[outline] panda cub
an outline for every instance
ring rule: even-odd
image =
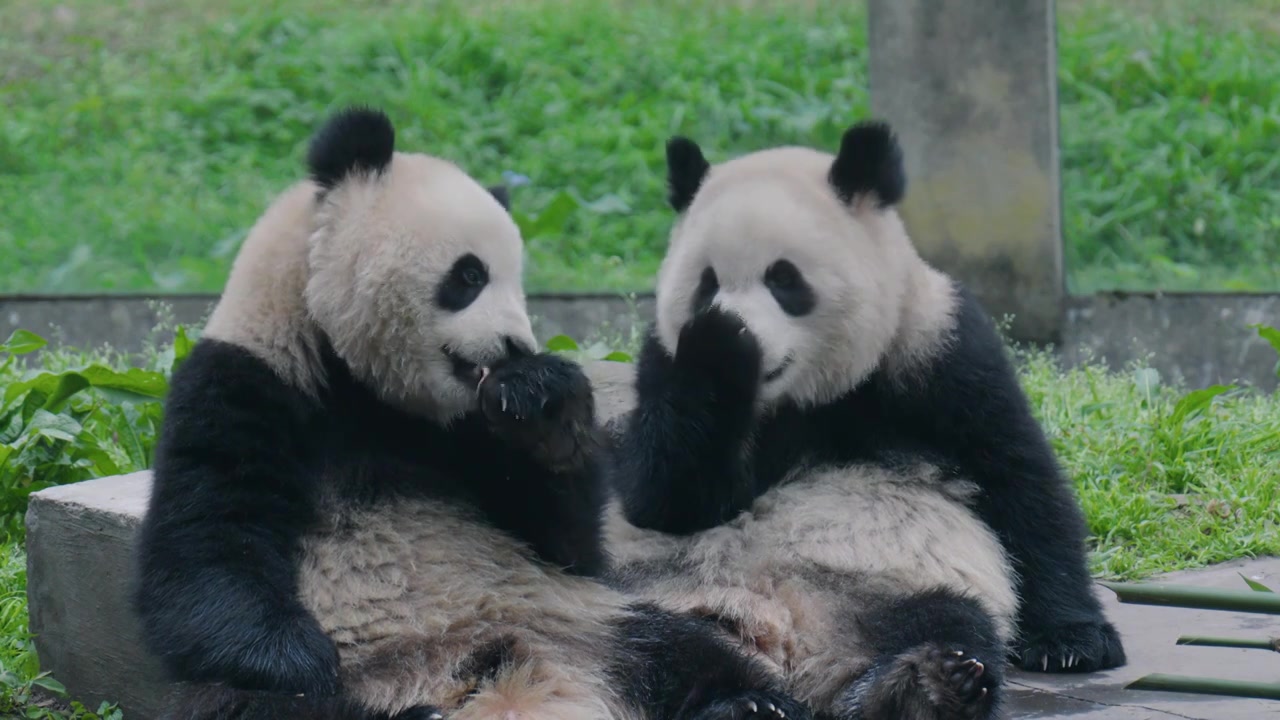
[[[355,107],[337,114],[314,136],[309,151],[310,178],[281,194],[252,229],[201,339],[173,378],[139,550],[135,603],[148,643],[180,686],[166,717],[541,720],[807,718],[805,709],[779,691],[777,679],[699,622],[630,600],[603,584],[602,509],[605,497],[591,385],[577,364],[537,350],[522,291],[522,241],[500,191],[486,189],[454,165],[431,156],[394,151],[394,128],[382,112]]]
[[[1023,669],[1088,672],[1125,663],[1121,640],[1090,589],[1082,514],[1016,379],[994,326],[968,291],[919,258],[896,211],[906,187],[901,151],[889,126],[866,121],[847,130],[836,156],[797,146],[764,150],[712,167],[692,140],[674,137],[667,147],[669,201],[679,214],[658,279],[655,325],[638,358],[635,408],[618,426],[616,479],[622,510],[612,539],[618,585],[683,612],[715,620],[786,678],[790,689],[822,715],[850,719],[986,719],[996,712],[1009,653]]]

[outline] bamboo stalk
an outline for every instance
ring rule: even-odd
[[[1146,690],[1216,695],[1280,700],[1280,683],[1267,683],[1219,679],[1155,673],[1145,676],[1127,685],[1126,689]]]
[[[1198,636],[1183,636],[1178,638],[1176,645],[1219,647],[1247,649],[1260,649],[1280,652],[1280,638],[1262,639],[1248,639]]]
[[[1116,593],[1120,602],[1125,603],[1258,613],[1280,615],[1280,595],[1249,590],[1230,590],[1157,583],[1114,583],[1104,582],[1100,584]]]

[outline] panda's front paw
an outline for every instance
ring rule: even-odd
[[[595,410],[591,384],[580,366],[567,358],[547,353],[518,358],[498,366],[486,374],[478,389],[480,409],[496,434],[531,452],[542,461],[556,467],[574,464],[579,460],[593,436],[595,428]]]
[[[1043,625],[1025,623],[1025,636],[1015,653],[1018,666],[1029,671],[1060,673],[1084,673],[1110,669],[1122,666],[1126,663],[1126,656],[1120,636],[1112,624],[1101,619],[1095,622]]]
[[[295,617],[275,618],[273,626],[251,633],[253,645],[244,647],[241,653],[223,655],[236,666],[223,669],[216,668],[196,679],[208,681],[224,681],[231,686],[244,690],[291,693],[314,699],[335,697],[342,690],[339,675],[340,662],[337,647],[310,615],[300,611]]]
[[[674,361],[687,371],[694,373],[698,380],[718,389],[722,398],[739,398],[749,402],[754,398],[761,382],[762,353],[758,340],[737,315],[715,309],[697,314],[681,331]]]

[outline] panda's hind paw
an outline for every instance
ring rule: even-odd
[[[797,701],[782,694],[763,691],[751,691],[713,701],[693,716],[693,720],[811,720],[811,714],[807,708]]]

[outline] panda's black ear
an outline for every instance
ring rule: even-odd
[[[669,139],[666,144],[668,200],[672,208],[678,212],[683,212],[690,204],[710,168],[698,145],[688,138],[676,136]]]
[[[897,204],[905,196],[906,178],[901,148],[891,128],[886,122],[866,121],[854,125],[844,133],[839,151],[829,171],[829,181],[842,201],[849,204],[857,196],[874,194],[881,209]]]
[[[311,139],[307,155],[307,163],[310,177],[325,190],[332,188],[353,172],[380,173],[390,164],[394,150],[395,132],[391,121],[381,110],[357,106],[344,109],[330,117]]]
[[[510,211],[510,191],[506,185],[496,185],[486,188],[506,211]]]

